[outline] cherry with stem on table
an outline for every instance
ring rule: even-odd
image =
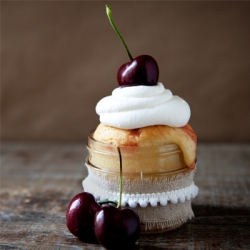
[[[96,237],[99,242],[103,246],[108,249],[126,249],[134,245],[139,238],[140,230],[140,220],[138,216],[132,209],[128,208],[121,208],[122,196],[122,160],[120,148],[118,147],[119,158],[120,164],[120,175],[119,182],[120,180],[119,191],[119,199],[117,207],[112,205],[108,205],[103,207],[96,213],[94,221],[94,229]]]

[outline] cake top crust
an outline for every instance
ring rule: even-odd
[[[142,147],[151,146],[159,146],[171,144],[176,144],[179,146],[183,153],[184,160],[187,166],[192,169],[195,167],[197,140],[196,135],[193,130],[191,126],[188,124],[182,127],[178,128],[162,125],[158,125],[129,130],[121,129],[105,125],[100,123],[96,129],[93,135],[93,139],[97,141],[113,145],[117,147],[124,146]]]

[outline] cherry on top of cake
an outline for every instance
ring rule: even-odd
[[[122,134],[122,146],[138,146],[144,142],[142,134],[147,134],[150,130],[150,134],[154,133],[154,136],[146,136],[146,143],[155,143],[157,140],[157,145],[159,144],[158,139],[158,134],[162,135],[163,134],[169,136],[160,136],[159,139],[161,141],[163,137],[163,143],[173,143],[179,145],[183,152],[186,165],[192,170],[195,166],[196,152],[197,140],[196,135],[189,124],[181,127],[174,127],[157,125],[152,127],[126,130],[113,128],[110,131],[107,127],[100,124],[96,130],[94,135],[95,139],[108,143],[110,143],[110,138],[112,137],[118,139]],[[146,55],[141,55],[135,58],[133,58],[122,36],[114,23],[110,7],[106,4],[106,12],[111,25],[122,42],[127,52],[130,62],[125,63],[118,69],[117,76],[118,84],[122,87],[129,87],[141,85],[148,86],[157,86],[159,75],[159,69],[156,60],[152,56]],[[113,136],[107,138],[103,138],[111,133]],[[115,141],[116,146],[119,146],[119,142]],[[106,133],[102,133],[104,129]],[[116,134],[117,130],[120,133]],[[153,141],[150,139],[153,138]]]
[[[159,76],[159,70],[158,65],[156,61],[152,56],[148,55],[141,55],[133,58],[125,42],[115,24],[112,18],[112,13],[110,7],[106,4],[106,12],[111,25],[121,40],[125,48],[130,59],[130,62],[125,63],[118,69],[117,76],[117,80],[119,85],[123,87],[128,87],[140,85],[151,86],[157,85],[158,80]]]

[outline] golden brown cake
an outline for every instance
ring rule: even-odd
[[[195,167],[196,151],[197,140],[196,135],[190,125],[186,125],[182,127],[178,128],[163,125],[159,125],[151,126],[135,129],[126,130],[113,127],[105,125],[101,123],[96,129],[93,135],[93,139],[97,141],[113,145],[117,147],[124,147],[128,146],[139,147],[160,146],[172,144],[175,144],[179,146],[182,152],[185,163],[188,168],[192,169]],[[157,171],[157,169],[152,169],[152,171]]]

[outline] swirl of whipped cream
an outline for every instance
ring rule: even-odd
[[[99,101],[96,107],[96,111],[100,118],[100,122],[106,125],[124,129],[132,129],[155,125],[166,125],[174,127],[181,127],[187,124],[190,118],[191,111],[188,103],[181,98],[172,94],[170,90],[164,88],[163,83],[159,83],[155,86],[142,86],[144,85],[129,87],[120,87],[113,90],[112,95],[105,97]]]

